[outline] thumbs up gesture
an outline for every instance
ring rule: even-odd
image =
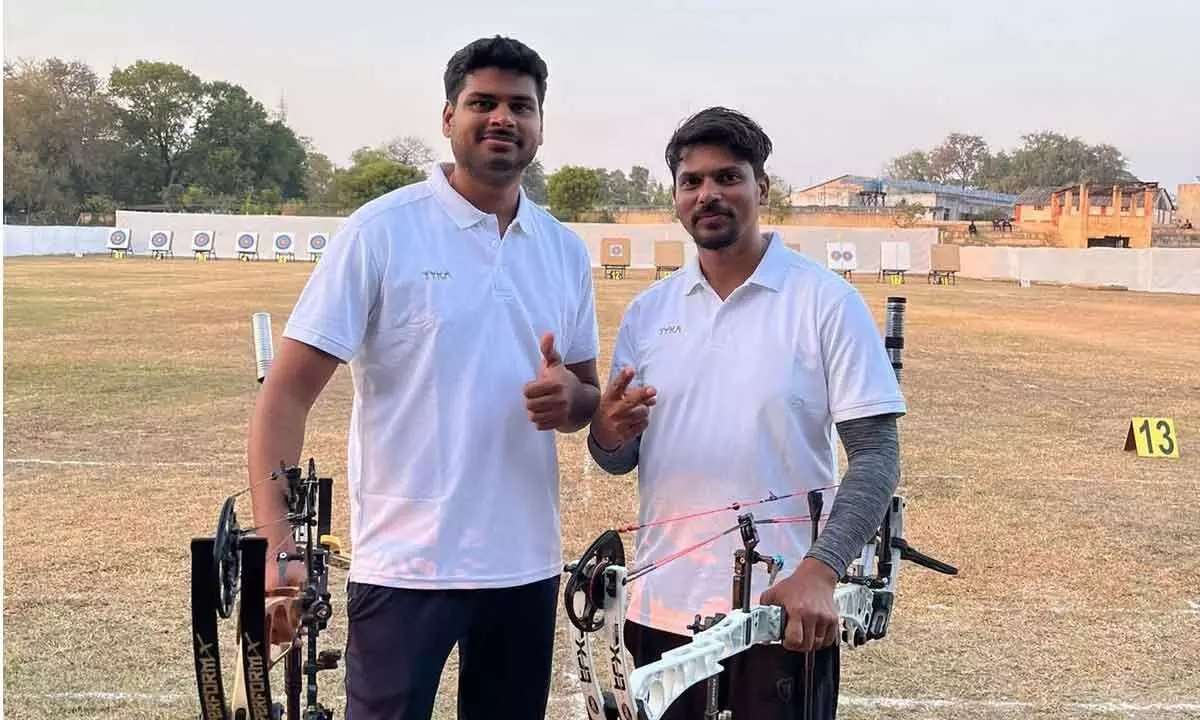
[[[541,337],[540,348],[542,359],[538,377],[524,386],[525,405],[530,419],[540,430],[552,430],[566,425],[570,416],[572,398],[574,397],[574,387],[579,381],[571,371],[567,370],[554,346],[554,337],[552,333],[546,333]]]
[[[597,444],[603,449],[612,451],[641,434],[648,425],[649,409],[656,403],[656,390],[653,386],[628,387],[636,374],[632,368],[625,367],[601,396],[599,406],[592,420],[591,432]]]

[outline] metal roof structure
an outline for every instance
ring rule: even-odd
[[[1001,204],[1014,204],[1017,199],[1017,195],[948,184],[925,181],[881,178],[847,174],[805,188],[801,193],[836,181],[843,181],[860,186],[865,190],[875,192],[892,192],[927,193]]]

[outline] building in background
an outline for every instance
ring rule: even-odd
[[[793,192],[790,198],[792,207],[849,207],[853,208],[894,207],[904,202],[910,205],[919,204],[925,209],[924,219],[935,221],[961,221],[973,219],[1011,219],[1016,195],[923,181],[876,178],[848,174]]]
[[[1179,184],[1177,191],[1177,204],[1176,219],[1180,225],[1190,224],[1192,229],[1200,229],[1200,182]],[[1196,179],[1200,181],[1200,175]]]
[[[1154,181],[1106,185],[1087,183],[1058,187],[1035,187],[1025,190],[1015,201],[1015,222],[1019,229],[1037,232],[1053,232],[1059,237],[1060,246],[1070,248],[1106,247],[1151,248],[1153,227],[1173,224],[1175,217],[1175,205],[1169,194]]]

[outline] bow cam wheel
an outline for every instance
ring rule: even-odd
[[[564,588],[564,606],[570,622],[582,632],[596,632],[604,626],[603,611],[606,591],[605,582],[606,570],[612,566],[623,566],[625,562],[624,548],[618,533],[609,529],[597,538],[577,562],[567,568],[569,575]],[[576,607],[581,600],[582,610]]]
[[[240,577],[240,557],[238,543],[241,532],[238,526],[233,497],[231,497],[226,499],[222,506],[216,531],[214,546],[214,573],[216,581],[216,607],[221,617],[227,619],[231,617],[238,589],[238,581]]]

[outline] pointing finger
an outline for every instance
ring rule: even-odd
[[[619,400],[624,394],[635,374],[632,368],[624,367],[619,373],[615,379],[609,386],[606,392],[606,398],[611,401]]]

